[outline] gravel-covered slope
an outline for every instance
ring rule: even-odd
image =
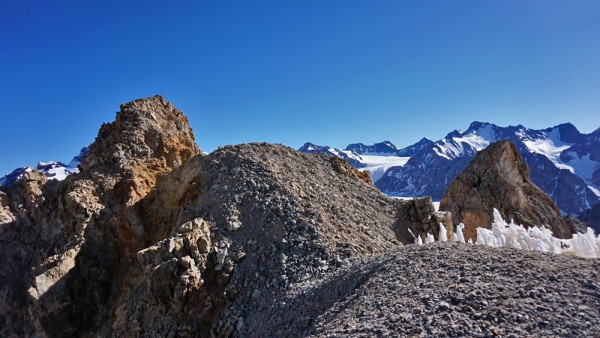
[[[514,337],[532,336],[537,337],[600,337],[600,261],[504,248],[494,248],[446,242],[422,246],[411,245],[398,248],[380,257],[358,276],[356,270],[351,278],[365,281],[351,286],[354,290],[345,290],[349,295],[343,297],[314,321],[309,335],[316,337],[335,337],[344,336],[361,337],[384,336],[462,337],[467,336],[482,337],[491,336]],[[338,285],[347,284],[346,277],[337,280]]]
[[[370,182],[367,176],[338,159],[321,154],[308,155],[280,145],[259,144],[255,143],[223,147],[210,154],[202,161],[200,183],[189,191],[190,199],[183,201],[178,224],[199,217],[211,223],[211,240],[220,250],[227,249],[219,284],[227,285],[206,287],[213,292],[222,288],[227,297],[221,300],[215,308],[215,320],[211,330],[215,336],[231,335],[245,337],[287,336],[305,327],[305,322],[287,302],[330,276],[359,260],[379,255],[400,244],[393,230],[397,212],[393,201],[378,191]],[[306,312],[311,318],[327,309],[322,301]],[[292,312],[288,318],[279,315],[288,310]],[[331,304],[338,298],[329,296]],[[293,319],[293,326],[288,320]]]

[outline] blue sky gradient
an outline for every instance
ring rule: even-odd
[[[307,141],[339,147],[355,142],[372,143],[388,139],[401,148],[426,137],[437,140],[453,129],[466,129],[472,120],[486,121],[504,126],[522,124],[531,128],[542,128],[572,121],[583,133],[600,127],[600,1],[340,1],[48,1],[4,1],[0,6],[0,176],[19,166],[34,165],[37,161],[68,160],[94,139],[101,123],[112,121],[120,103],[160,93],[186,113],[195,132],[197,144],[206,152],[223,145],[255,141],[281,143],[297,148]]]

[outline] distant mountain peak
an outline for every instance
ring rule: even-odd
[[[447,134],[444,138],[449,140],[455,137],[459,137],[462,133],[462,131],[455,129],[453,131]]]
[[[89,147],[83,147],[78,155],[74,156],[72,160],[67,164],[59,161],[39,162],[38,163],[35,169],[45,175],[49,179],[62,180],[71,174],[79,172],[78,166],[83,158],[89,151]],[[18,168],[6,176],[0,178],[0,186],[10,186],[17,182],[22,177],[24,173],[33,170],[35,168],[29,167],[21,167],[23,168]]]
[[[345,149],[349,151],[352,151],[358,154],[383,154],[387,155],[394,154],[399,150],[392,142],[386,140],[372,145],[366,145],[362,143],[349,144]]]
[[[359,154],[351,150],[347,149],[343,150],[327,146],[322,146],[318,145],[308,142],[306,142],[302,147],[298,149],[300,152],[309,153],[314,153],[321,152],[327,154],[331,156],[342,158],[346,160],[350,165],[356,168],[364,167],[365,164]]]
[[[473,121],[469,126],[466,132],[468,132],[472,130],[476,130],[480,128],[485,127],[486,127],[491,125],[496,126],[488,122]]]
[[[303,146],[299,148],[299,151],[305,152],[314,151],[312,150],[316,150],[321,147],[310,142],[306,142]]]

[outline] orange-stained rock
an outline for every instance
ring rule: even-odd
[[[498,209],[505,220],[513,219],[517,224],[521,224],[527,227],[545,225],[549,227],[557,238],[566,238],[572,236],[572,231],[562,218],[558,209],[548,195],[531,182],[529,169],[514,144],[508,141],[499,141],[480,151],[466,169],[450,183],[440,205],[440,209],[451,211],[455,225],[461,222],[465,224],[464,234],[466,238],[476,239],[476,227],[490,228],[493,218],[493,208]]]

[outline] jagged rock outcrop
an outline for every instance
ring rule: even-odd
[[[80,173],[70,175],[63,181],[49,181],[37,170],[28,170],[0,195],[0,258],[4,263],[0,270],[0,336],[188,336],[269,335],[275,322],[290,333],[305,325],[307,318],[280,318],[276,305],[281,299],[292,298],[304,292],[300,285],[310,284],[360,259],[382,253],[399,243],[392,228],[396,214],[394,201],[384,196],[371,184],[369,175],[356,170],[345,161],[320,154],[306,155],[280,145],[254,144],[224,147],[207,156],[200,154],[185,115],[159,96],[123,104],[113,123],[103,125],[95,141],[81,160]]]
[[[338,305],[355,298],[363,285],[377,284],[369,290],[387,296],[392,289],[395,306],[409,304],[410,312],[436,316],[429,300],[406,302],[404,295],[414,300],[417,289],[452,300],[447,294],[458,288],[460,302],[444,305],[444,312],[455,306],[463,328],[450,328],[455,334],[484,333],[469,316],[472,301],[488,301],[478,295],[463,294],[472,290],[461,278],[472,278],[477,289],[489,288],[490,281],[476,278],[498,278],[476,266],[456,267],[468,260],[455,243],[444,246],[406,246],[407,251],[394,251],[400,243],[413,242],[402,231],[413,224],[415,232],[432,231],[438,222],[450,224],[449,214],[435,214],[430,198],[402,203],[386,197],[371,184],[369,175],[353,169],[347,162],[321,153],[307,155],[281,145],[258,143],[223,147],[206,156],[200,153],[184,115],[158,95],[122,105],[115,122],[103,125],[97,138],[81,160],[80,173],[70,175],[63,181],[49,180],[37,170],[27,170],[0,194],[0,336],[67,337],[260,337],[273,336],[292,337],[343,332],[326,323],[339,323]],[[422,333],[424,320],[412,326],[381,298],[371,296],[363,302],[393,316],[373,316],[362,310],[355,314],[365,319],[361,332],[367,335],[410,335]],[[569,292],[567,309],[574,309],[596,323],[594,294]],[[468,251],[485,251],[481,261],[499,263],[492,271],[501,271],[504,285],[515,284],[504,272],[515,272],[514,258],[501,262],[504,252],[492,256],[485,248],[471,246]],[[597,290],[597,263],[574,261],[586,280],[582,287]],[[595,335],[598,330],[582,321],[558,334]],[[525,302],[516,301],[520,313],[542,320]],[[546,328],[519,332],[511,322],[508,333],[549,333]],[[431,267],[438,263],[443,281],[436,283]],[[421,253],[431,248],[442,253],[423,258]],[[523,254],[546,264],[545,256]],[[563,256],[559,268],[573,263]],[[493,311],[488,313],[507,320],[509,316]],[[407,285],[398,285],[398,281],[412,276]],[[531,274],[544,281],[549,281],[537,271]],[[574,277],[565,279],[564,284],[573,286]],[[382,320],[389,331],[379,331]],[[566,288],[559,284],[561,298]]]
[[[4,192],[0,191],[0,224],[5,224],[10,223],[15,220],[14,219],[14,215],[10,212],[10,208],[8,206],[8,198],[6,194]]]
[[[6,190],[10,212],[16,217],[10,222],[2,224],[2,260],[7,262],[0,275],[4,293],[13,299],[21,299],[20,303],[0,307],[0,314],[7,323],[0,334],[67,336],[92,334],[110,317],[114,307],[129,290],[126,286],[131,272],[135,270],[135,253],[169,231],[168,224],[160,222],[170,217],[149,218],[153,213],[172,214],[173,202],[154,197],[152,193],[161,180],[199,152],[185,116],[159,96],[122,105],[115,122],[103,125],[96,140],[80,165],[81,173],[72,175],[62,182],[49,181],[37,170],[29,170],[14,184]]]
[[[425,243],[428,234],[432,234],[437,242],[439,239],[440,223],[446,228],[447,234],[446,240],[451,240],[454,228],[450,212],[436,211],[430,196],[423,197],[398,201],[398,215],[397,226],[400,238],[407,242],[413,242],[413,235],[421,237],[423,243]]]
[[[588,227],[585,222],[584,222],[570,214],[569,214],[564,217],[565,222],[569,228],[570,229],[571,229],[573,233],[586,233]]]
[[[485,149],[479,152],[466,169],[451,182],[440,204],[440,210],[446,210],[451,212],[455,224],[462,222],[465,226],[464,233],[466,238],[476,239],[476,227],[484,227],[489,228],[493,219],[493,208],[498,209],[504,219],[512,220],[527,227],[545,225],[549,227],[557,238],[569,238],[573,231],[567,226],[558,209],[549,196],[531,182],[530,178],[529,169],[515,146],[510,141],[500,141],[491,144]]]

